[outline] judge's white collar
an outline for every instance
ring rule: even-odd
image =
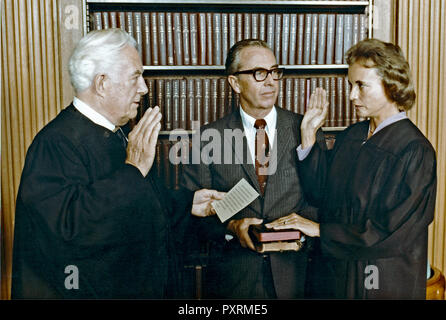
[[[74,107],[81,113],[93,122],[114,132],[116,128],[116,126],[103,116],[77,97],[74,97],[73,102]]]

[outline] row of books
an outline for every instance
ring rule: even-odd
[[[159,106],[163,117],[161,131],[167,131],[177,129],[191,130],[194,129],[192,121],[197,121],[200,126],[214,121],[228,114],[234,107],[239,104],[238,96],[230,87],[225,77],[210,77],[206,78],[192,77],[177,79],[155,79],[145,78],[149,93],[143,99],[141,105],[142,111],[149,107]]]
[[[232,90],[225,77],[210,77],[206,78],[194,77],[186,77],[188,78],[162,79],[145,78],[149,92],[143,99],[141,105],[141,113],[149,107],[159,106],[163,115],[161,131],[168,131],[176,129],[192,130],[198,128],[193,126],[193,120],[201,126],[223,117],[239,105],[239,96]],[[349,98],[350,88],[346,76],[325,76],[323,77],[288,77],[279,81],[279,88],[277,106],[296,113],[304,114],[311,94],[318,87],[322,87],[326,90],[330,105],[325,127],[337,127],[348,126],[360,120],[357,116]]]
[[[182,170],[182,164],[173,164],[169,159],[169,153],[172,146],[178,142],[167,140],[169,139],[163,138],[157,140],[155,160],[151,170],[155,170],[156,176],[162,180],[168,188],[172,189],[176,189],[179,187]]]
[[[353,45],[368,36],[368,19],[366,14],[286,13],[251,13],[181,12],[132,12],[98,11],[91,14],[92,29],[122,28],[135,38],[138,44],[138,48],[142,56],[144,65],[164,65],[168,66],[185,65],[224,65],[229,48],[236,42],[248,38],[254,38],[266,41],[275,53],[278,63],[284,65],[304,65],[345,64],[344,54]]]
[[[327,98],[329,102],[329,110],[324,127],[345,127],[364,119],[358,116],[350,100],[350,86],[347,77],[343,76],[326,76],[322,77],[314,77],[306,78],[288,77],[279,82],[279,90],[277,106],[299,114],[305,114],[311,93],[318,87],[324,88],[327,93]]]

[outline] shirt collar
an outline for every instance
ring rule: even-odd
[[[81,113],[93,122],[101,126],[106,128],[111,131],[115,132],[115,131],[117,127],[102,115],[85,103],[78,98],[74,96],[73,103],[74,107]]]
[[[380,130],[389,125],[401,120],[406,119],[408,118],[405,111],[403,111],[391,116],[380,123],[375,129],[373,134],[375,134]]]
[[[276,125],[277,115],[277,111],[275,107],[275,105],[264,119],[267,123],[266,130],[269,135],[269,131],[274,130]],[[239,108],[242,121],[244,128],[254,129],[254,124],[256,120],[256,119],[245,112],[241,106]]]

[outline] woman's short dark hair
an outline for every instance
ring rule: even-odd
[[[410,67],[404,56],[402,51],[399,46],[381,41],[376,39],[367,39],[359,42],[348,50],[346,54],[346,60],[349,66],[357,63],[366,68],[377,68],[377,74],[381,77],[385,93],[388,99],[394,102],[406,110],[409,110],[414,104],[416,96],[411,76]]]
[[[245,39],[235,43],[230,49],[227,56],[225,63],[225,69],[227,75],[231,75],[238,71],[239,65],[239,57],[241,50],[247,47],[262,47],[271,50],[271,49],[265,41],[257,39]]]

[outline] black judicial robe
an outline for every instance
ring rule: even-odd
[[[136,167],[125,164],[126,151],[117,135],[91,121],[70,105],[38,133],[28,151],[19,189],[16,208],[12,282],[12,298],[169,298],[175,283],[173,276],[177,275],[176,266],[175,241],[180,239],[180,231],[172,239],[172,231],[187,224],[193,193],[183,190],[173,193],[156,180],[150,172],[145,179]],[[75,272],[72,266],[76,266],[78,273],[78,289],[73,288]]]
[[[320,255],[315,257],[310,286],[313,290],[313,297],[320,298],[391,299],[425,299],[427,256],[428,226],[433,221],[436,192],[436,159],[435,152],[430,143],[408,118],[394,123],[382,129],[366,141],[370,121],[365,121],[351,126],[338,135],[333,151],[325,152],[315,145],[307,158],[299,163],[301,177],[306,195],[314,205],[319,205],[320,233]]]

